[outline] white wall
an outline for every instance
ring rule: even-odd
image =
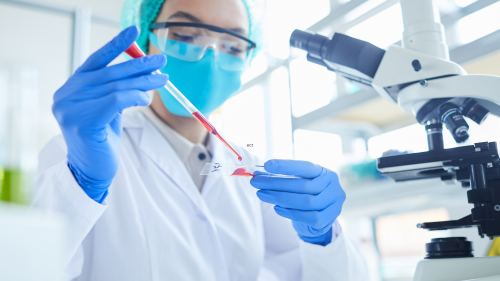
[[[51,112],[52,98],[54,93],[68,78],[71,74],[71,64],[73,33],[73,20],[72,16],[28,7],[23,5],[15,5],[0,1],[0,59],[0,67],[8,69],[20,65],[26,65],[38,69],[39,99],[38,130],[37,149],[41,149],[51,137],[59,133],[59,129]],[[49,0],[45,1],[36,1],[71,8],[78,7],[88,7],[94,12],[118,19],[123,0]],[[97,22],[92,22],[91,53],[103,45],[119,32],[119,27],[108,26]]]
[[[49,3],[47,4],[58,5],[74,8],[75,7],[81,7],[90,8],[93,12],[106,15],[112,17],[117,18],[118,20],[120,14],[121,8],[124,0],[35,0],[38,2]]]

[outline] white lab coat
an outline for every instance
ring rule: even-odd
[[[125,115],[119,168],[104,204],[98,204],[87,196],[76,182],[67,166],[65,141],[61,136],[56,137],[42,150],[40,157],[38,182],[33,204],[38,207],[59,211],[67,215],[70,223],[69,247],[66,256],[65,280],[119,281],[134,280],[201,280],[205,281],[304,280],[368,280],[366,266],[361,253],[342,233],[332,243],[325,247],[306,243],[299,239],[290,221],[277,215],[270,204],[261,202],[255,195],[256,189],[251,186],[248,178],[208,177],[200,194],[183,164],[165,138],[140,112],[134,111]],[[234,155],[216,139],[211,139],[213,146],[213,162],[226,163],[234,161]],[[237,150],[242,153],[243,163],[256,163],[256,158],[242,149]]]

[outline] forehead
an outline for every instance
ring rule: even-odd
[[[245,31],[246,35],[248,35],[249,25],[249,21],[246,8],[242,0],[166,0],[155,22],[176,21],[187,22],[192,21],[185,17],[171,17],[175,14],[180,14],[179,12],[187,13],[199,19],[203,23],[229,29],[239,28]]]

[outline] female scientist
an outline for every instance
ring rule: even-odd
[[[221,281],[270,280],[368,280],[365,263],[361,254],[345,236],[336,220],[346,197],[334,172],[309,162],[288,160],[271,160],[265,163],[265,169],[270,173],[293,175],[301,178],[276,178],[260,175],[253,178],[206,177],[198,175],[205,163],[229,163],[237,161],[233,154],[198,123],[163,87],[169,78],[206,117],[240,89],[240,78],[260,43],[259,21],[255,11],[258,5],[250,0],[136,0],[125,2],[122,13],[123,24],[128,27],[110,42],[91,56],[54,95],[53,111],[63,135],[52,139],[40,154],[40,171],[34,206],[66,213],[71,228],[65,260],[64,280],[120,281],[127,280]],[[110,66],[106,66],[136,41],[149,56]],[[243,157],[242,165],[259,163],[257,158],[237,148]],[[133,106],[145,106],[138,110],[123,114],[123,110]],[[152,75],[157,68],[168,75]],[[158,88],[151,99],[148,92]]]

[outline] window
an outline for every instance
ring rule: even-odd
[[[301,1],[279,0],[273,0],[271,1],[267,1],[267,10],[269,47],[268,50],[271,55],[277,58],[284,59],[288,58],[290,50],[289,43],[289,39],[292,32],[296,29],[306,29],[329,14],[330,10],[330,0],[313,0]]]
[[[372,158],[378,158],[382,156],[384,152],[391,150],[418,152],[428,151],[426,132],[423,125],[417,124],[413,125],[409,126],[376,136],[369,139],[368,146],[369,156]],[[443,136],[446,147],[452,147],[456,145],[450,134],[444,128],[443,132]]]
[[[268,144],[272,147],[268,150],[270,154],[266,157],[281,159],[293,159],[292,133],[291,118],[289,86],[289,77],[287,67],[280,67],[272,72],[270,76],[269,88],[270,92],[268,104],[270,110],[267,122],[268,128]]]
[[[450,236],[449,230],[439,231],[430,231],[416,228],[417,223],[433,221],[444,221],[449,220],[449,216],[448,211],[444,208],[439,208],[408,213],[389,215],[380,217],[376,219],[376,238],[381,260],[381,273],[383,278],[407,278],[413,276],[417,262],[421,260],[425,255],[425,244],[429,242],[432,238]]]
[[[263,159],[266,155],[265,125],[264,118],[264,107],[263,90],[261,86],[255,86],[235,96],[226,102],[222,107],[221,112],[222,112],[221,133],[223,136],[237,145],[245,148],[253,154]]]
[[[373,9],[384,2],[386,1],[384,0],[370,0],[365,2],[346,14],[343,19],[347,22],[351,21],[357,18]]]
[[[500,29],[500,2],[497,2],[480,10],[461,19],[457,23],[457,33],[461,44],[466,44],[476,40],[489,34],[495,31]]]
[[[260,75],[266,72],[268,68],[268,61],[267,57],[263,52],[255,57],[251,63],[250,67],[246,70],[242,76],[241,81],[242,79],[242,84],[244,84],[250,81]]]
[[[454,0],[455,4],[460,7],[462,8],[468,6],[473,3],[477,1],[478,0]]]
[[[385,48],[394,43],[401,40],[403,31],[404,30],[400,5],[397,4],[383,11],[368,19],[353,27],[346,32],[347,35],[369,42],[381,48]]]
[[[342,163],[342,143],[339,135],[305,130],[296,130],[294,133],[294,140],[295,160],[306,160],[322,166],[332,170],[338,170],[338,169]]]
[[[381,157],[384,152],[393,149],[401,151],[406,151],[419,152],[428,151],[427,140],[426,134],[423,125],[417,124],[409,126],[376,136],[369,139],[368,144],[368,149],[370,157],[375,158]],[[484,122],[483,124],[479,125],[468,119],[466,120],[469,126],[469,139],[465,143],[457,144],[452,137],[448,130],[443,125],[443,136],[445,148],[449,148],[466,145],[472,145],[475,143],[488,141],[489,142],[495,141],[500,142],[500,131],[497,129],[500,128],[500,118],[491,114]]]
[[[301,116],[328,104],[337,97],[336,74],[333,72],[329,71],[324,67],[307,61],[305,56],[301,56],[290,63],[291,92],[292,100],[292,112],[295,117]]]

